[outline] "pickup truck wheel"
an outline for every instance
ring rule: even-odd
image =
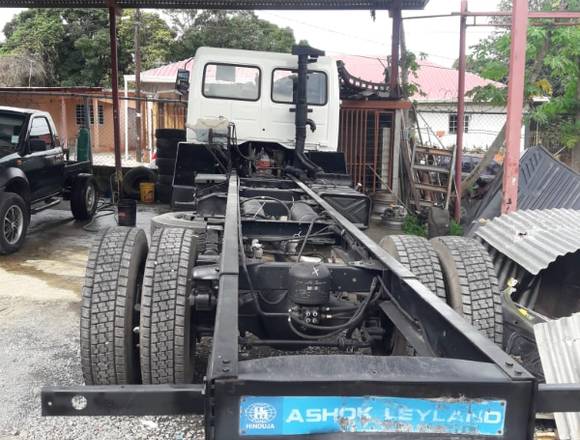
[[[136,228],[115,227],[104,230],[98,237],[90,251],[82,294],[80,328],[81,362],[84,379],[87,385],[135,384],[140,382],[138,341],[135,330],[139,324],[139,307],[144,269],[148,250],[147,239],[144,230]]]
[[[143,384],[174,384],[191,383],[193,376],[193,361],[195,350],[195,337],[192,332],[190,295],[192,284],[192,269],[195,261],[196,249],[196,238],[191,230],[170,228],[156,230],[152,239],[151,251],[147,260],[144,279],[140,323],[140,350]]]
[[[19,250],[22,246],[25,239],[30,217],[29,214],[29,209],[26,203],[22,197],[15,193],[5,192],[7,193],[0,193],[0,254],[10,254]]]
[[[416,276],[418,280],[440,298],[447,302],[442,269],[437,256],[430,242],[426,239],[418,236],[404,235],[395,235],[391,236],[385,236],[380,242],[380,246]],[[392,341],[392,353],[395,355],[416,355],[415,351],[398,330],[396,330]]]
[[[71,197],[70,201],[72,214],[76,220],[83,221],[91,219],[94,215],[96,211],[99,197],[96,182],[93,176],[81,174],[74,179],[72,186]]]
[[[491,258],[482,244],[475,240],[462,237],[447,236],[434,238],[431,242],[440,260],[444,275],[448,298],[448,302],[452,308],[470,321],[473,326],[497,344],[501,346],[503,342],[503,314],[501,296],[496,273]]]

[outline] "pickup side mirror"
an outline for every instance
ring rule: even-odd
[[[29,140],[29,148],[31,153],[43,151],[46,151],[47,147],[47,145],[45,141],[41,139],[33,139]]]

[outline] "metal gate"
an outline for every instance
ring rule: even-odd
[[[381,189],[387,189],[392,187],[394,136],[394,111],[406,107],[407,103],[403,101],[343,101],[340,114],[339,151],[344,152],[348,171],[352,175],[355,185],[361,185],[364,192],[371,193]]]

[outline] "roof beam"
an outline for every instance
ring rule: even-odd
[[[393,4],[393,0],[2,0],[2,7],[41,8],[109,8],[112,2],[118,7],[123,9],[128,8],[195,9],[255,10],[383,10],[390,10]],[[401,8],[407,10],[420,10],[424,9],[429,0],[401,0]]]

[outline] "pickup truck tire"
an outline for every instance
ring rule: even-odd
[[[186,131],[182,129],[157,129],[155,133],[156,139],[170,139],[178,141],[185,141],[186,137]]]
[[[169,175],[173,176],[175,169],[175,164],[176,160],[174,159],[158,158],[156,160],[156,164],[158,168],[159,172],[159,174],[165,175]]]
[[[433,248],[432,244],[426,239],[418,236],[404,235],[395,235],[391,236],[385,236],[380,242],[380,246],[416,276],[418,280],[440,298],[447,302],[445,286],[442,269],[436,253]],[[397,329],[392,340],[392,355],[408,355],[413,356],[417,353]]]
[[[4,255],[13,253],[19,250],[23,245],[30,219],[29,207],[22,197],[16,193],[6,192],[0,194],[0,254]]]
[[[444,275],[447,292],[448,302],[451,307],[470,321],[474,327],[500,346],[503,344],[503,312],[498,280],[491,258],[482,244],[475,240],[462,237],[448,236],[433,238],[431,242],[440,260]]]
[[[91,175],[85,174],[79,174],[73,181],[72,186],[70,202],[72,214],[76,220],[83,221],[91,219],[94,215],[97,209],[98,201],[99,197],[98,190],[95,178]]]
[[[145,182],[155,182],[157,176],[154,170],[144,166],[142,166],[133,168],[127,172],[123,178],[123,192],[125,193],[126,197],[138,200],[140,197],[140,183]]]
[[[191,230],[170,228],[156,230],[153,236],[151,249],[146,266],[143,287],[140,324],[140,353],[143,384],[176,384],[191,383],[193,378],[193,360],[195,352],[195,338],[191,333],[191,305],[189,300],[192,283],[192,269],[195,261],[196,239]]]
[[[135,384],[140,382],[139,357],[137,344],[138,340],[134,330],[139,325],[138,310],[141,294],[141,287],[148,250],[147,238],[143,229],[122,227],[107,228],[99,235],[90,251],[82,295],[80,328],[81,362],[84,380],[87,385]]]

